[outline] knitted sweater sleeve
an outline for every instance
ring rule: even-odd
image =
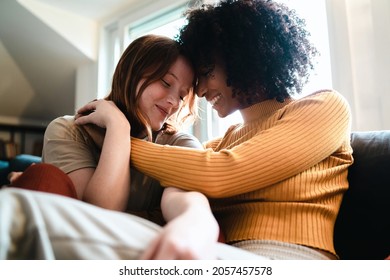
[[[199,191],[210,197],[227,197],[252,191],[269,186],[298,174],[322,161],[341,147],[350,131],[350,111],[346,100],[338,93],[330,91],[314,94],[292,103],[285,107],[284,111],[274,125],[269,129],[260,131],[252,138],[230,149],[224,149],[216,152],[211,149],[199,150],[181,147],[161,146],[132,138],[131,160],[135,167],[146,174],[159,180],[163,186],[176,186],[183,189]]]

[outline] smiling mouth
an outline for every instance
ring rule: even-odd
[[[167,110],[164,108],[157,105],[156,106],[162,114],[165,114],[167,116],[169,114]]]
[[[223,95],[219,94],[218,95],[214,97],[214,98],[209,101],[209,103],[213,106],[217,105],[222,96]]]

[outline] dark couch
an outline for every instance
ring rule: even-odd
[[[383,259],[390,254],[390,131],[353,132],[351,136],[351,141],[355,163],[350,167],[348,178],[350,185],[348,190],[345,194],[336,223],[334,236],[335,240],[335,248],[341,259]],[[40,162],[40,158],[28,155],[20,155],[10,161],[5,170],[3,170],[1,180],[6,181],[6,174],[11,171],[18,171],[23,170],[33,162]]]
[[[348,178],[350,186],[345,194],[335,226],[335,247],[341,259],[383,259],[390,254],[390,130],[385,131],[353,132],[351,138],[351,144],[353,149],[354,163],[349,169],[349,173]]]

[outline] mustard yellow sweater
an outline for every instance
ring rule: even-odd
[[[197,150],[180,147],[163,146],[132,138],[131,162],[140,171],[161,181],[162,186],[175,186],[188,190],[200,191],[210,197],[213,211],[228,242],[259,239],[264,240],[275,240],[303,245],[327,251],[336,255],[333,244],[333,230],[343,194],[348,189],[347,170],[353,161],[350,143],[350,111],[346,100],[336,91],[321,91],[297,100],[289,99],[282,103],[270,99],[242,110],[243,124],[232,126],[222,138],[213,140],[205,144],[206,150]]]

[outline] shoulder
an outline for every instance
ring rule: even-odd
[[[343,111],[350,115],[350,107],[348,102],[344,96],[337,91],[329,89],[321,90],[317,91],[298,99],[291,103],[292,107],[304,107],[309,110],[311,108],[316,111],[317,110],[330,110]]]
[[[88,135],[84,128],[80,126],[75,124],[74,116],[67,115],[63,116],[57,118],[50,122],[46,129],[45,134],[45,138],[48,140],[55,140],[53,139],[61,140],[59,139],[66,140],[79,141],[85,142],[88,137]]]
[[[188,133],[182,132],[177,132],[173,134],[163,134],[157,137],[156,143],[165,145],[178,146],[188,147],[195,148],[199,148],[199,149],[203,148],[203,147],[199,140],[194,136]]]
[[[348,129],[351,125],[352,116],[350,107],[344,96],[335,90],[320,90],[301,98],[297,99],[285,106],[284,114],[283,118],[298,120],[306,127],[311,126],[315,127],[318,126],[331,126]]]
[[[322,101],[338,103],[348,105],[348,103],[344,96],[340,93],[338,91],[330,89],[322,89],[324,90],[319,90],[312,93],[300,99],[303,101],[308,100],[322,100]]]
[[[73,127],[74,123],[74,117],[72,116],[61,116],[63,117],[59,117],[51,121],[48,125],[45,132],[46,136],[51,135],[56,135],[61,134],[68,131]]]
[[[74,116],[69,115],[65,115],[65,116],[58,117],[50,122],[48,126],[53,127],[59,127],[57,126],[64,127],[68,127],[74,125]]]

